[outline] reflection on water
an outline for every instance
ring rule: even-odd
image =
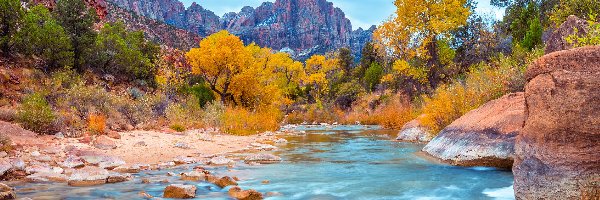
[[[241,163],[235,169],[217,168],[208,169],[222,175],[237,176],[243,179],[239,183],[242,188],[252,188],[262,192],[275,192],[281,195],[267,198],[269,199],[449,199],[514,199],[511,186],[513,179],[511,172],[479,167],[472,168],[456,167],[434,163],[415,154],[421,149],[422,145],[390,141],[397,132],[380,130],[376,127],[354,126],[303,126],[297,128],[306,131],[305,135],[284,136],[289,142],[273,153],[282,157],[284,161],[277,164],[254,166],[245,165]],[[21,196],[38,197],[34,199],[130,199],[141,198],[136,194],[142,190],[154,196],[162,196],[162,190],[169,184],[183,182],[174,177],[165,176],[167,171],[151,171],[139,173],[133,182],[106,185],[89,188],[73,188],[60,184],[48,184],[26,185],[17,187]],[[185,183],[198,185],[198,199],[228,199],[226,192],[228,188],[221,189],[212,184],[187,182]],[[141,184],[140,177],[150,178],[154,184]],[[189,170],[182,168],[170,170],[176,173]],[[167,179],[171,183],[159,183],[163,179]],[[269,180],[270,184],[263,184],[262,180]],[[32,187],[36,191],[26,191]]]

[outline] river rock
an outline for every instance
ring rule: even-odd
[[[80,157],[72,156],[68,156],[67,159],[59,164],[61,167],[68,168],[79,168],[84,166],[85,164]]]
[[[522,134],[518,136],[515,146],[516,157],[513,172],[515,176],[514,190],[517,199],[600,199],[600,74],[600,47],[594,46],[555,52],[541,57],[528,68],[526,74],[527,83],[525,89],[526,106],[528,114]]]
[[[4,175],[5,174],[12,168],[12,164],[10,163],[8,159],[0,159],[0,176]]]
[[[428,142],[432,140],[433,138],[433,134],[428,131],[425,127],[421,125],[420,120],[426,115],[422,115],[415,119],[411,121],[410,121],[404,125],[398,134],[396,140],[398,140],[410,142]]]
[[[289,142],[285,139],[283,138],[279,138],[275,140],[274,143],[278,145],[283,145],[288,143]]]
[[[112,156],[92,155],[94,156],[82,156],[82,159],[87,163],[91,165],[96,165],[101,168],[108,169],[110,170],[115,168],[126,164],[125,161],[120,158],[113,156]]]
[[[0,183],[0,199],[3,200],[16,199],[17,196],[15,191],[14,190],[14,189],[7,185],[3,183]]]
[[[10,163],[12,166],[11,170],[14,171],[24,171],[26,167],[26,165],[24,161],[20,158],[14,158],[10,160]]]
[[[233,163],[234,163],[234,161],[230,159],[226,158],[223,156],[218,156],[210,159],[209,164],[212,165],[227,165]]]
[[[222,188],[232,185],[238,185],[238,183],[232,178],[228,176],[225,176],[213,182],[216,185]]]
[[[115,183],[124,182],[132,180],[133,177],[131,175],[127,174],[114,173],[110,173],[107,178],[107,183]]]
[[[186,149],[190,149],[191,148],[190,145],[184,142],[179,142],[174,145],[176,148]]]
[[[108,137],[114,139],[121,139],[121,136],[118,132],[114,131],[109,131],[107,134]]]
[[[28,174],[33,174],[41,172],[46,172],[63,173],[64,171],[62,168],[58,167],[52,167],[47,164],[43,163],[32,163],[32,164],[28,166],[25,168],[25,172]]]
[[[236,186],[229,189],[228,194],[232,197],[239,200],[261,200],[264,198],[263,197],[262,193],[258,192],[255,190],[243,190],[239,187]]]
[[[202,181],[206,180],[206,174],[203,173],[198,171],[191,171],[189,172],[185,172],[180,174],[180,176],[181,180],[190,181]]]
[[[165,188],[163,196],[165,198],[177,198],[181,199],[190,198],[194,198],[197,189],[196,186],[192,185],[175,184],[171,184]]]
[[[96,138],[94,141],[94,147],[98,148],[99,149],[108,150],[117,148],[117,146],[116,142],[109,138],[109,137],[105,135],[101,135],[97,137]]]
[[[183,156],[179,156],[172,160],[174,161],[173,162],[177,165],[190,164],[197,162],[196,161],[194,158],[190,157]]]
[[[514,142],[516,137],[522,129],[524,121],[524,112],[525,106],[523,93],[512,93],[495,100],[489,102],[478,108],[467,113],[442,130],[439,135],[426,145],[422,150],[433,156],[454,165],[467,166],[487,166],[503,168],[511,168],[513,163],[514,151]]]
[[[68,178],[66,175],[54,172],[39,172],[34,174],[33,174],[26,177],[26,180],[29,182],[35,183],[40,182],[66,182]]]
[[[270,154],[255,154],[245,157],[244,162],[248,163],[252,163],[251,162],[264,164],[281,162],[282,159],[278,156],[277,156]]]
[[[73,186],[91,186],[105,184],[109,175],[109,173],[107,170],[97,167],[90,166],[86,166],[86,167],[79,169],[74,170],[68,180],[68,185]]]

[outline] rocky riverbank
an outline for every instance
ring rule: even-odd
[[[0,173],[2,180],[9,181],[9,185],[3,184],[1,194],[8,198],[16,196],[16,192],[10,187],[10,183],[45,183],[49,182],[64,183],[74,187],[86,187],[130,181],[134,178],[134,174],[149,170],[167,169],[190,164],[195,164],[199,166],[226,166],[230,168],[235,167],[235,163],[241,160],[249,164],[270,163],[280,162],[281,158],[260,151],[277,149],[274,144],[286,143],[285,139],[277,138],[275,133],[269,132],[252,136],[235,136],[222,134],[215,130],[194,130],[183,132],[176,132],[171,130],[149,131],[111,132],[107,135],[87,136],[80,138],[64,138],[60,134],[49,136],[40,136],[34,133],[23,129],[16,125],[0,121],[0,127],[12,141],[15,149],[8,152],[0,151]],[[203,167],[196,167],[188,172],[171,175],[178,176],[183,180],[202,181],[210,182],[220,187],[236,185],[237,177],[217,177]],[[185,194],[193,190],[187,186],[174,185],[167,188],[164,197],[191,197]],[[243,190],[239,188],[232,188],[230,192],[233,197],[244,199],[259,199],[263,195],[253,190]],[[234,152],[247,152],[251,154],[245,158],[238,158],[230,155]]]

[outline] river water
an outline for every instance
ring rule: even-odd
[[[295,129],[306,130],[306,135],[298,135],[282,136],[290,142],[269,153],[282,157],[283,162],[275,164],[251,166],[240,163],[232,170],[224,167],[206,168],[218,175],[236,176],[243,180],[237,183],[244,189],[252,188],[264,193],[269,192],[277,194],[266,199],[313,199],[317,200],[340,199],[496,199],[514,199],[512,186],[513,176],[511,172],[492,168],[478,167],[458,167],[445,165],[426,159],[418,153],[424,145],[398,142],[391,140],[398,131],[377,130],[377,127],[357,126],[300,126]],[[184,183],[175,177],[166,176],[167,171],[147,171],[139,173],[133,181],[115,184],[108,184],[97,187],[77,188],[69,187],[64,184],[30,184],[17,187],[19,197],[30,197],[34,199],[141,199],[137,192],[144,191],[154,196],[160,197],[164,188],[169,184]],[[228,188],[222,189],[208,183],[184,182],[188,184],[196,184],[198,188],[197,194],[198,199],[228,199],[226,192]],[[190,170],[190,166],[168,170],[177,173]],[[141,177],[152,179],[153,184],[140,184]],[[263,184],[263,180],[268,180],[269,184]],[[167,179],[169,183],[158,182]],[[239,153],[240,158],[246,154]]]

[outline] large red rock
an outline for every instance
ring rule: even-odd
[[[526,107],[526,121],[522,134],[518,136],[515,146],[516,156],[513,170],[515,177],[514,189],[517,199],[600,199],[600,47],[595,46],[556,52],[544,56],[531,65],[527,70],[526,75],[528,82],[525,89]]]
[[[503,168],[508,168],[512,167],[514,154],[514,142],[516,137],[522,129],[524,122],[524,115],[525,105],[523,93],[512,93],[495,100],[489,102],[478,108],[467,113],[442,130],[436,137],[423,148],[424,151],[433,156],[454,165],[465,166],[487,166]]]

